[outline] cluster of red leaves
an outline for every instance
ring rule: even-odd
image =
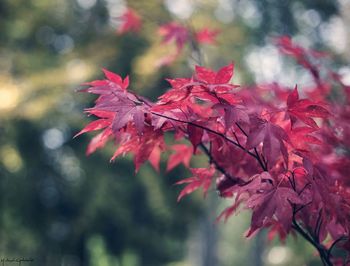
[[[188,26],[185,26],[173,21],[169,23],[159,26],[158,33],[162,40],[162,44],[170,45],[175,43],[175,52],[167,55],[159,59],[155,66],[161,67],[159,66],[169,65],[177,59],[181,54],[186,44],[190,45],[194,50],[197,50],[199,44],[203,44],[216,45],[216,38],[220,31],[215,29],[210,29],[205,27],[197,31]],[[128,8],[119,19],[121,20],[121,24],[116,32],[119,34],[124,34],[128,32],[138,32],[141,28],[141,17],[134,9]]]
[[[216,45],[216,38],[219,33],[219,30],[213,30],[208,28],[204,28],[197,31],[193,30],[189,27],[186,27],[176,22],[171,22],[160,26],[158,31],[162,39],[162,44],[169,44],[174,43],[176,47],[176,50],[174,54],[171,54],[161,58],[157,64],[158,66],[167,65],[171,64],[182,52],[185,44],[191,45],[193,50],[200,49],[196,46],[199,44],[205,44]]]
[[[104,69],[106,79],[85,83],[88,87],[83,91],[99,95],[94,107],[86,109],[87,113],[99,118],[86,126],[79,134],[95,130],[103,130],[91,142],[88,148],[88,154],[105,145],[108,140],[113,140],[118,146],[112,159],[129,152],[134,155],[135,169],[148,160],[158,171],[161,154],[167,151],[172,151],[168,161],[167,171],[181,164],[191,170],[192,177],[177,182],[185,185],[177,200],[201,187],[206,194],[211,185],[216,184],[220,197],[232,198],[233,204],[218,217],[227,219],[240,208],[250,209],[253,213],[248,236],[263,228],[268,228],[270,238],[278,234],[282,240],[291,232],[298,232],[316,246],[325,261],[332,261],[332,250],[336,245],[350,251],[349,233],[350,229],[350,182],[348,171],[350,167],[349,151],[350,147],[350,124],[349,89],[334,72],[321,70],[319,64],[314,64],[313,60],[319,60],[319,53],[308,51],[292,43],[289,38],[283,37],[277,40],[281,51],[293,57],[310,72],[315,81],[313,88],[309,88],[305,98],[300,96],[298,88],[291,89],[275,84],[245,88],[231,83],[235,67],[231,63],[216,71],[196,65],[193,77],[169,79],[170,89],[158,98],[158,102],[152,102],[127,90],[130,81]],[[174,24],[162,28],[165,43],[173,39],[180,49],[187,39],[187,30]],[[190,158],[195,155],[200,148],[209,158],[209,168],[190,169]],[[189,139],[191,147],[180,142],[169,146],[163,141],[166,132],[173,132],[176,140]]]

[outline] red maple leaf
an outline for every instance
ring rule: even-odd
[[[288,55],[296,59],[297,62],[304,67],[310,71],[314,76],[318,76],[318,71],[315,66],[311,63],[309,54],[310,55],[316,58],[323,57],[327,54],[319,52],[318,52],[314,50],[307,50],[304,48],[292,42],[291,38],[288,36],[281,36],[283,37],[276,38],[276,42],[279,47],[280,51],[284,54]]]
[[[156,145],[153,149],[150,155],[149,156],[148,160],[154,169],[158,172],[160,171],[160,165],[159,167],[162,152],[163,150],[163,146],[162,149],[158,146]]]
[[[201,83],[200,85],[210,94],[212,94],[222,99],[231,104],[234,104],[240,101],[233,93],[233,89],[237,88],[238,86],[230,83],[234,73],[234,67],[233,63],[230,64],[223,67],[216,72],[210,69],[200,66],[196,66],[195,71],[195,80]]]
[[[233,126],[235,122],[239,122],[248,123],[249,121],[249,117],[247,111],[245,107],[241,105],[233,105],[226,103],[217,103],[219,104],[215,104],[212,108],[215,110],[219,110],[223,111],[223,113],[225,125],[226,130],[228,130]]]
[[[216,39],[217,35],[221,32],[218,30],[212,30],[208,28],[203,28],[195,33],[195,38],[198,43],[203,44],[216,44]]]
[[[288,155],[286,147],[284,142],[289,142],[289,138],[285,131],[281,127],[270,122],[256,117],[255,117],[250,120],[253,125],[247,138],[247,143],[246,145],[248,149],[256,148],[261,143],[263,143],[262,152],[268,163],[269,168],[273,166],[281,153],[287,165],[288,159]]]
[[[159,33],[162,37],[162,42],[166,44],[168,44],[172,42],[175,42],[178,51],[181,51],[186,42],[189,40],[189,34],[187,28],[175,22],[170,22],[170,23],[163,25],[159,27]]]
[[[176,48],[176,52],[171,54],[166,55],[158,59],[155,65],[158,67],[169,65],[176,60],[181,53],[183,49],[185,44],[190,40],[190,36],[189,32],[187,28],[175,22],[170,22],[159,27],[158,32],[161,37],[162,35],[162,43],[165,44],[175,43]]]
[[[96,151],[98,149],[103,148],[108,141],[110,139],[113,137],[113,133],[110,127],[107,128],[103,130],[103,131],[92,138],[88,146],[86,151],[86,155],[89,155]]]
[[[170,103],[177,102],[181,102],[186,99],[190,94],[191,90],[192,89],[190,88],[197,84],[191,79],[184,78],[181,78],[177,79],[167,79],[171,86],[171,89],[169,90],[159,97],[159,102],[157,103],[162,105],[167,104],[163,107],[166,108],[169,104]],[[153,108],[157,108],[156,106]]]
[[[94,152],[98,149],[104,147],[108,140],[112,137],[113,133],[111,127],[112,122],[114,117],[114,113],[106,111],[90,110],[86,112],[88,113],[96,116],[100,118],[96,120],[91,122],[87,125],[79,132],[74,136],[74,138],[84,133],[85,133],[102,129],[104,129],[104,130],[93,138],[90,142],[87,149],[86,154],[89,155]]]
[[[288,187],[283,187],[279,185],[275,186],[271,181],[268,186],[264,185],[263,189],[260,189],[247,200],[246,205],[249,208],[253,210],[252,220],[251,223],[251,227],[247,235],[248,237],[254,233],[257,229],[262,227],[268,222],[272,219],[276,219],[282,226],[286,232],[289,232],[293,215],[293,209],[292,204],[303,204],[304,202],[294,190]],[[265,172],[268,176],[269,174]]]
[[[114,113],[113,112],[103,111],[91,110],[86,112],[88,112],[88,113],[96,116],[100,118],[91,122],[87,125],[79,132],[74,136],[74,138],[84,133],[102,129],[107,127],[111,125],[114,117]]]
[[[81,85],[85,86],[89,86],[86,88],[79,91],[84,92],[88,92],[90,93],[103,95],[110,94],[117,92],[122,92],[126,90],[129,85],[129,78],[128,76],[123,79],[119,75],[107,70],[108,69],[102,69],[106,78],[108,79],[103,80],[97,80],[90,82],[84,83]]]
[[[200,81],[206,84],[228,84],[233,76],[234,72],[234,67],[233,63],[223,67],[216,72],[210,69],[204,67],[198,66],[195,67],[196,78]]]
[[[135,171],[137,172],[142,164],[152,156],[153,149],[158,149],[163,150],[165,145],[164,143],[163,134],[159,130],[155,131],[152,127],[146,127],[142,135],[130,134],[133,130],[129,129],[128,132],[131,132],[126,134],[122,137],[124,138],[120,141],[120,145],[116,151],[111,159],[111,161],[117,157],[124,154],[129,153],[134,153],[134,159]]]
[[[212,178],[215,172],[215,168],[213,167],[209,167],[211,168],[192,168],[190,169],[193,175],[192,177],[184,179],[176,183],[176,185],[184,184],[188,184],[182,190],[179,195],[177,200],[179,201],[185,196],[193,192],[202,186],[204,195],[205,196],[211,184],[212,180]]]
[[[124,34],[128,32],[137,32],[140,30],[141,26],[141,19],[140,17],[134,9],[128,8],[122,15],[119,19],[121,20],[121,24],[118,29],[117,32],[119,34]]]
[[[87,109],[87,112],[91,113],[95,112],[108,112],[114,114],[114,118],[111,126],[114,132],[117,132],[128,123],[132,121],[141,135],[144,127],[145,115],[149,112],[150,103],[145,99],[131,93],[126,90],[129,84],[129,78],[122,79],[119,75],[104,69],[104,73],[107,78],[106,80],[100,80],[83,84],[91,86],[83,90],[95,94],[100,94],[100,97],[96,101],[96,105],[92,108]]]
[[[168,171],[172,170],[174,168],[181,163],[182,163],[186,166],[185,167],[189,168],[190,161],[193,153],[193,148],[190,146],[183,144],[176,144],[172,146],[171,145],[171,149],[175,151],[174,153],[170,155],[168,159],[167,170]]]
[[[298,91],[296,85],[295,88],[289,95],[287,99],[287,112],[290,116],[292,125],[294,125],[296,121],[300,121],[309,126],[314,128],[318,128],[317,124],[313,118],[317,117],[320,118],[326,118],[330,115],[328,111],[325,107],[326,104],[313,102],[307,99],[299,99]]]
[[[312,134],[318,131],[314,128],[308,127],[298,127],[290,130],[288,133],[289,138],[294,148],[300,151],[310,151],[310,144],[321,145],[323,145],[323,142],[316,136]]]
[[[201,142],[203,135],[204,132],[203,129],[197,126],[190,124],[188,124],[187,129],[189,139],[191,142],[193,146],[194,153],[196,152],[197,148],[197,147]]]

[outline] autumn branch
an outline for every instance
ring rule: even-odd
[[[228,137],[224,134],[196,123],[190,121],[186,121],[175,118],[170,117],[165,115],[154,112],[150,112],[154,115],[160,116],[161,117],[166,118],[170,120],[191,125],[202,129],[207,131],[211,133],[221,137],[227,141],[231,144],[239,148],[257,160],[264,171],[267,171],[267,168],[263,163],[257,153],[253,153],[240,144],[241,143],[236,142]]]

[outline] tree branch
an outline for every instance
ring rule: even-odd
[[[245,182],[244,182],[240,179],[236,177],[234,177],[228,173],[227,173],[225,169],[219,165],[217,161],[213,158],[210,152],[206,146],[202,143],[199,144],[199,145],[207,156],[208,156],[210,163],[212,163],[214,164],[216,169],[226,176],[232,180],[237,182],[238,185],[243,185],[247,183]]]
[[[306,240],[317,249],[321,258],[322,262],[324,266],[333,266],[333,265],[329,258],[327,249],[325,247],[312,237],[306,232],[304,230],[297,222],[295,218],[296,217],[293,217],[292,228],[295,230]]]
[[[261,166],[264,170],[265,171],[267,171],[267,163],[262,161],[262,160],[259,155],[256,147],[255,146],[254,150],[256,157],[255,157],[258,161]],[[248,138],[248,135],[243,128],[242,128],[238,122],[235,122],[235,123],[242,133]]]
[[[188,121],[181,120],[176,118],[174,118],[161,114],[154,112],[150,112],[154,115],[156,115],[174,121],[187,124],[200,128],[209,132],[216,135],[221,137],[227,141],[231,144],[239,148],[248,154],[253,157],[257,160],[264,171],[267,171],[267,169],[263,163],[262,162],[260,156],[250,151],[244,147],[240,144],[231,139],[224,134],[211,129],[196,123]]]
[[[328,250],[327,255],[329,259],[331,255],[333,249],[336,245],[337,244],[341,241],[349,239],[347,237],[343,236],[334,241]]]

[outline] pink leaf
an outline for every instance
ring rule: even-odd
[[[128,8],[120,18],[121,24],[117,31],[118,34],[124,34],[128,32],[137,32],[140,30],[141,26],[141,19],[140,17],[134,9]]]
[[[169,157],[167,167],[167,171],[169,171],[171,170],[181,163],[182,163],[188,168],[192,156],[193,150],[193,148],[184,144],[178,144],[173,146],[170,148],[176,152],[172,154]]]

